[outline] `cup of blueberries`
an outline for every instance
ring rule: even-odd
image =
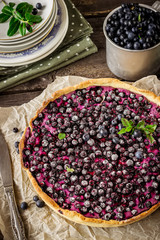
[[[103,27],[104,34],[106,38],[106,58],[109,69],[117,76],[123,79],[133,81],[137,80],[148,75],[154,74],[158,72],[160,68],[160,13],[158,10],[160,7],[160,2],[158,1],[151,7],[144,4],[133,3],[129,3],[123,4],[119,7],[115,9],[107,15],[104,22]]]

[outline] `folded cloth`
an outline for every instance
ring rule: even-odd
[[[65,0],[66,5],[68,10],[69,20],[69,25],[67,33],[63,41],[57,49],[51,54],[47,57],[39,61],[32,64],[15,67],[0,67],[0,92],[1,92],[7,89],[28,81],[32,79],[42,75],[58,69],[76,61],[89,55],[93,53],[97,52],[97,48],[90,38],[89,36],[93,31],[90,25],[76,8],[73,3],[69,0]]]

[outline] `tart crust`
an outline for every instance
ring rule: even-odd
[[[34,188],[39,195],[49,207],[53,209],[55,212],[64,217],[74,222],[90,226],[97,227],[113,227],[122,226],[133,223],[142,219],[146,217],[152,213],[157,209],[160,207],[160,202],[153,206],[148,210],[143,212],[138,215],[128,219],[119,221],[115,220],[110,220],[108,221],[100,219],[90,218],[86,217],[79,213],[65,209],[63,209],[51,198],[44,192],[42,190],[38,184],[36,180],[32,175],[28,168],[25,167],[23,163],[23,150],[25,143],[25,139],[27,128],[26,128],[22,136],[19,146],[20,155],[21,163],[22,168],[26,171],[31,182]],[[67,94],[78,89],[81,89],[86,88],[90,86],[108,86],[116,88],[120,88],[128,90],[135,93],[140,94],[144,96],[150,101],[160,106],[160,97],[156,96],[153,92],[147,90],[141,89],[139,89],[133,86],[119,80],[112,78],[101,78],[99,79],[91,79],[83,82],[77,85],[64,88],[64,89],[56,91],[57,92],[53,93],[52,98],[48,99],[48,100],[43,102],[42,107],[38,110],[37,111],[35,116],[31,119],[29,124],[30,126],[30,130],[32,133],[32,122],[36,119],[38,115],[49,103],[49,102],[53,101],[61,96],[65,94]]]

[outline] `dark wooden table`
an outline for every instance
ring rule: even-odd
[[[98,52],[92,55],[67,66],[58,70],[32,80],[26,83],[10,89],[1,93],[0,94],[0,107],[4,107],[16,105],[20,105],[32,99],[38,95],[46,88],[48,84],[54,81],[56,75],[60,76],[71,75],[77,75],[86,77],[90,78],[109,77],[115,77],[110,71],[107,66],[105,56],[106,56],[105,49],[105,39],[102,28],[104,19],[109,12],[113,9],[118,6],[123,2],[131,2],[133,1],[109,0],[73,0],[73,2],[90,24],[93,28],[94,32],[91,37],[91,38],[98,48]],[[153,0],[142,0],[139,2],[151,5],[156,1]]]

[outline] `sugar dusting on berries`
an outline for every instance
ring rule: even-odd
[[[126,90],[109,87],[97,87],[93,86],[85,89],[77,90],[61,97],[49,103],[32,123],[33,131],[27,130],[24,150],[23,155],[24,166],[29,169],[32,174],[43,191],[51,197],[61,208],[76,211],[87,217],[94,218],[100,218],[106,220],[114,219],[119,221],[133,217],[150,208],[159,202],[160,196],[160,150],[159,146],[160,142],[160,107],[155,104],[150,102],[144,97]],[[152,145],[142,131],[137,131],[120,135],[117,133],[122,129],[121,118],[133,121],[136,126],[140,120],[145,120],[146,124],[156,124],[157,128],[153,134],[155,141]],[[58,137],[60,133],[64,133],[66,137],[59,139]]]

